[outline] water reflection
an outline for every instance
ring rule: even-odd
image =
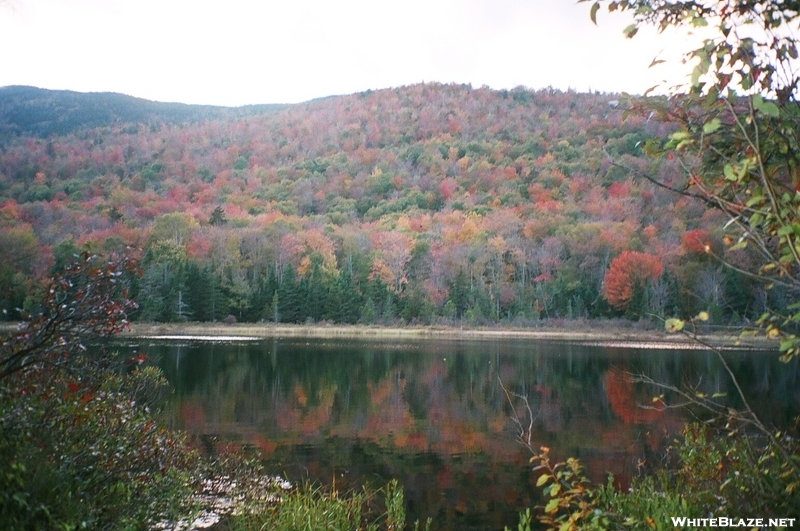
[[[653,404],[654,390],[629,382],[628,373],[643,374],[663,383],[696,385],[707,393],[729,393],[731,405],[738,406],[730,380],[713,354],[703,352],[522,340],[477,340],[377,341],[301,339],[247,341],[144,340],[121,349],[141,348],[163,368],[175,391],[166,413],[175,426],[216,440],[217,451],[236,450],[244,445],[258,448],[274,471],[295,480],[308,478],[339,486],[358,485],[365,481],[379,485],[395,477],[405,485],[410,518],[434,517],[436,529],[502,529],[504,525],[515,527],[518,511],[537,502],[535,476],[528,465],[529,453],[516,441],[515,412],[528,426],[527,409],[521,397],[509,401],[504,389],[526,399],[532,413],[532,446],[551,446],[556,457],[578,456],[598,481],[611,471],[623,483],[642,470],[687,419],[687,411],[661,408],[642,409],[641,404]],[[800,409],[797,363],[781,365],[774,354],[733,352],[725,354],[755,406],[771,424],[787,425]]]

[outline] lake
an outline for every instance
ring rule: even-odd
[[[113,346],[126,356],[138,348],[163,370],[174,391],[165,412],[172,426],[197,434],[210,451],[223,452],[257,447],[270,470],[293,481],[311,480],[342,489],[368,483],[378,487],[395,477],[404,485],[409,520],[433,517],[435,529],[480,530],[516,528],[517,512],[540,502],[527,448],[518,441],[517,422],[531,427],[531,447],[549,446],[555,458],[579,457],[593,479],[602,481],[611,472],[621,486],[659,460],[659,453],[692,416],[684,409],[649,408],[657,391],[629,381],[628,374],[644,374],[662,383],[694,385],[707,394],[726,393],[731,405],[739,406],[731,381],[714,354],[699,350],[678,350],[665,345],[625,344],[512,339],[470,340],[436,339],[417,340],[307,339],[297,337],[253,340],[117,339]],[[800,373],[797,362],[783,364],[769,351],[726,352],[726,357],[763,421],[785,427],[800,411]]]

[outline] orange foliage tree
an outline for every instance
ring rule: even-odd
[[[603,281],[603,295],[611,306],[620,310],[631,310],[635,299],[641,296],[645,283],[657,279],[663,272],[663,265],[658,257],[645,253],[634,251],[624,251],[612,261]]]

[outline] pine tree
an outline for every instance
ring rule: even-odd
[[[209,224],[215,226],[224,225],[228,222],[224,211],[221,206],[217,206],[212,213],[209,219]]]
[[[462,266],[449,285],[449,300],[452,301],[455,308],[455,317],[461,318],[469,307],[469,289],[470,291],[469,280]]]
[[[302,315],[304,303],[304,289],[299,282],[296,282],[296,275],[293,267],[286,267],[283,271],[283,279],[277,292],[280,303],[280,318],[281,322],[296,323],[302,322],[303,318]]]

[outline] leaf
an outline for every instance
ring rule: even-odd
[[[779,351],[784,352],[789,350],[799,341],[795,338],[788,338],[790,339],[785,339],[780,342],[780,344]]]
[[[600,6],[599,2],[595,2],[592,6],[590,10],[590,17],[592,21],[595,25],[597,25],[596,16],[597,13],[600,7]]]
[[[631,24],[623,30],[623,34],[629,39],[634,37],[638,31],[638,28],[636,24]]]
[[[779,108],[775,104],[771,102],[765,101],[761,95],[757,94],[753,96],[753,107],[758,111],[770,117],[776,118],[780,115]]]
[[[760,111],[769,116],[775,118],[779,117],[780,112],[778,106],[771,102],[765,102]]]
[[[726,179],[730,181],[736,181],[737,179],[732,166],[730,165],[732,164],[726,164],[723,171],[724,174]]]
[[[691,85],[694,87],[698,86],[700,77],[704,72],[702,63],[696,66],[693,70],[691,76]]]
[[[717,118],[715,118],[703,125],[703,130],[704,134],[710,134],[714,132],[720,128],[722,122]]]
[[[677,132],[671,134],[669,138],[675,141],[679,141],[687,139],[691,136],[688,132],[684,131],[675,131]]]
[[[537,487],[541,487],[543,485],[547,482],[549,478],[549,474],[544,473],[540,476],[537,481],[536,485]]]
[[[665,321],[665,329],[669,332],[674,333],[683,330],[684,326],[684,322],[680,319],[674,318],[670,318]]]
[[[743,249],[747,246],[747,240],[741,240],[727,249],[730,251],[733,251]]]
[[[707,311],[701,311],[695,318],[695,320],[702,321],[708,321],[709,319],[709,315]]]
[[[560,500],[561,499],[555,498],[554,498],[549,501],[545,507],[544,512],[547,513],[553,513],[557,510]]]

